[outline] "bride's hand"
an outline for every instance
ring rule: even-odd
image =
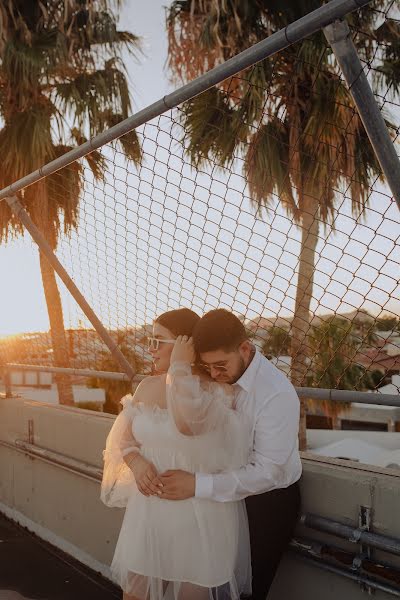
[[[171,358],[171,364],[174,362],[187,362],[191,364],[195,362],[195,352],[192,338],[187,336],[178,336],[176,340],[172,351]]]
[[[137,486],[140,492],[145,496],[160,495],[160,491],[163,486],[159,478],[158,473],[154,465],[138,454],[130,465],[129,465],[134,475]]]

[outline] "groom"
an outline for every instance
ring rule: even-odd
[[[207,312],[195,327],[193,337],[195,349],[205,367],[216,382],[233,384],[235,392],[236,409],[250,418],[252,429],[249,445],[249,460],[247,465],[235,471],[215,474],[199,473],[194,474],[183,471],[168,471],[160,476],[163,486],[161,498],[173,500],[181,500],[195,496],[221,502],[235,501],[245,498],[249,522],[253,581],[252,600],[265,600],[281,558],[291,538],[296,523],[300,502],[298,484],[302,469],[298,449],[299,400],[293,387],[286,377],[259,352],[248,339],[244,326],[234,314],[224,309],[218,309]]]

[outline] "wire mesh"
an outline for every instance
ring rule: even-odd
[[[299,385],[313,387],[400,392],[400,244],[399,211],[364,138],[357,129],[357,113],[349,93],[327,98],[327,93],[335,93],[344,82],[321,32],[225,82],[194,100],[147,123],[138,130],[144,155],[138,169],[126,162],[123,153],[112,143],[101,150],[106,165],[104,178],[95,179],[85,159],[81,161],[82,177],[78,224],[69,236],[61,235],[56,254],[118,345],[140,373],[151,373],[151,358],[145,347],[154,318],[165,310],[186,306],[201,314],[216,307],[226,307],[240,316],[256,346]],[[398,53],[399,19],[394,2],[381,3],[368,9],[375,34],[361,28],[365,20],[352,18],[352,31],[364,67],[398,150],[400,118],[399,87],[382,77],[388,62],[398,60],[393,39],[383,35],[383,28],[391,26]],[[104,344],[60,282],[68,349],[65,366],[103,370],[119,370]],[[52,341],[49,332],[31,332],[0,340],[0,363],[54,364]],[[301,347],[294,350],[293,328],[301,260],[307,262],[301,250],[317,236],[314,261],[309,267],[313,280],[308,316],[301,326]],[[270,122],[285,129],[296,111],[293,74],[307,75],[298,88],[304,92],[302,108],[290,130],[291,140],[276,130],[265,130]],[[318,232],[304,236],[305,214],[311,210],[300,200],[305,188],[319,210],[312,215]],[[255,181],[256,143],[264,134],[264,168],[269,178]],[[303,355],[301,377],[292,375],[296,352]],[[64,188],[54,185],[52,199],[62,202]],[[360,180],[360,160],[371,165]],[[329,101],[333,110],[327,115],[325,104]],[[277,144],[286,150],[276,157]],[[314,52],[316,38],[321,53]],[[285,75],[282,65],[292,65]],[[307,176],[314,186],[307,189]]]

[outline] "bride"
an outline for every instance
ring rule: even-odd
[[[124,592],[124,600],[238,600],[241,593],[251,593],[250,551],[247,518],[244,502],[217,502],[193,497],[186,500],[174,501],[159,498],[159,492],[162,484],[158,476],[170,469],[181,469],[192,472],[214,473],[238,468],[246,463],[248,458],[249,432],[243,417],[234,411],[233,387],[212,382],[206,375],[193,373],[191,366],[196,360],[190,335],[199,317],[187,308],[166,312],[155,320],[149,344],[157,374],[142,381],[133,396],[125,396],[121,401],[123,409],[116,419],[106,441],[101,499],[108,506],[127,507],[111,567],[112,576]]]

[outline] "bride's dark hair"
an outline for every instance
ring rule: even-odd
[[[201,318],[192,310],[185,308],[180,309],[172,310],[164,313],[158,316],[155,321],[170,331],[174,336],[185,335],[191,337],[194,328],[196,324]]]

